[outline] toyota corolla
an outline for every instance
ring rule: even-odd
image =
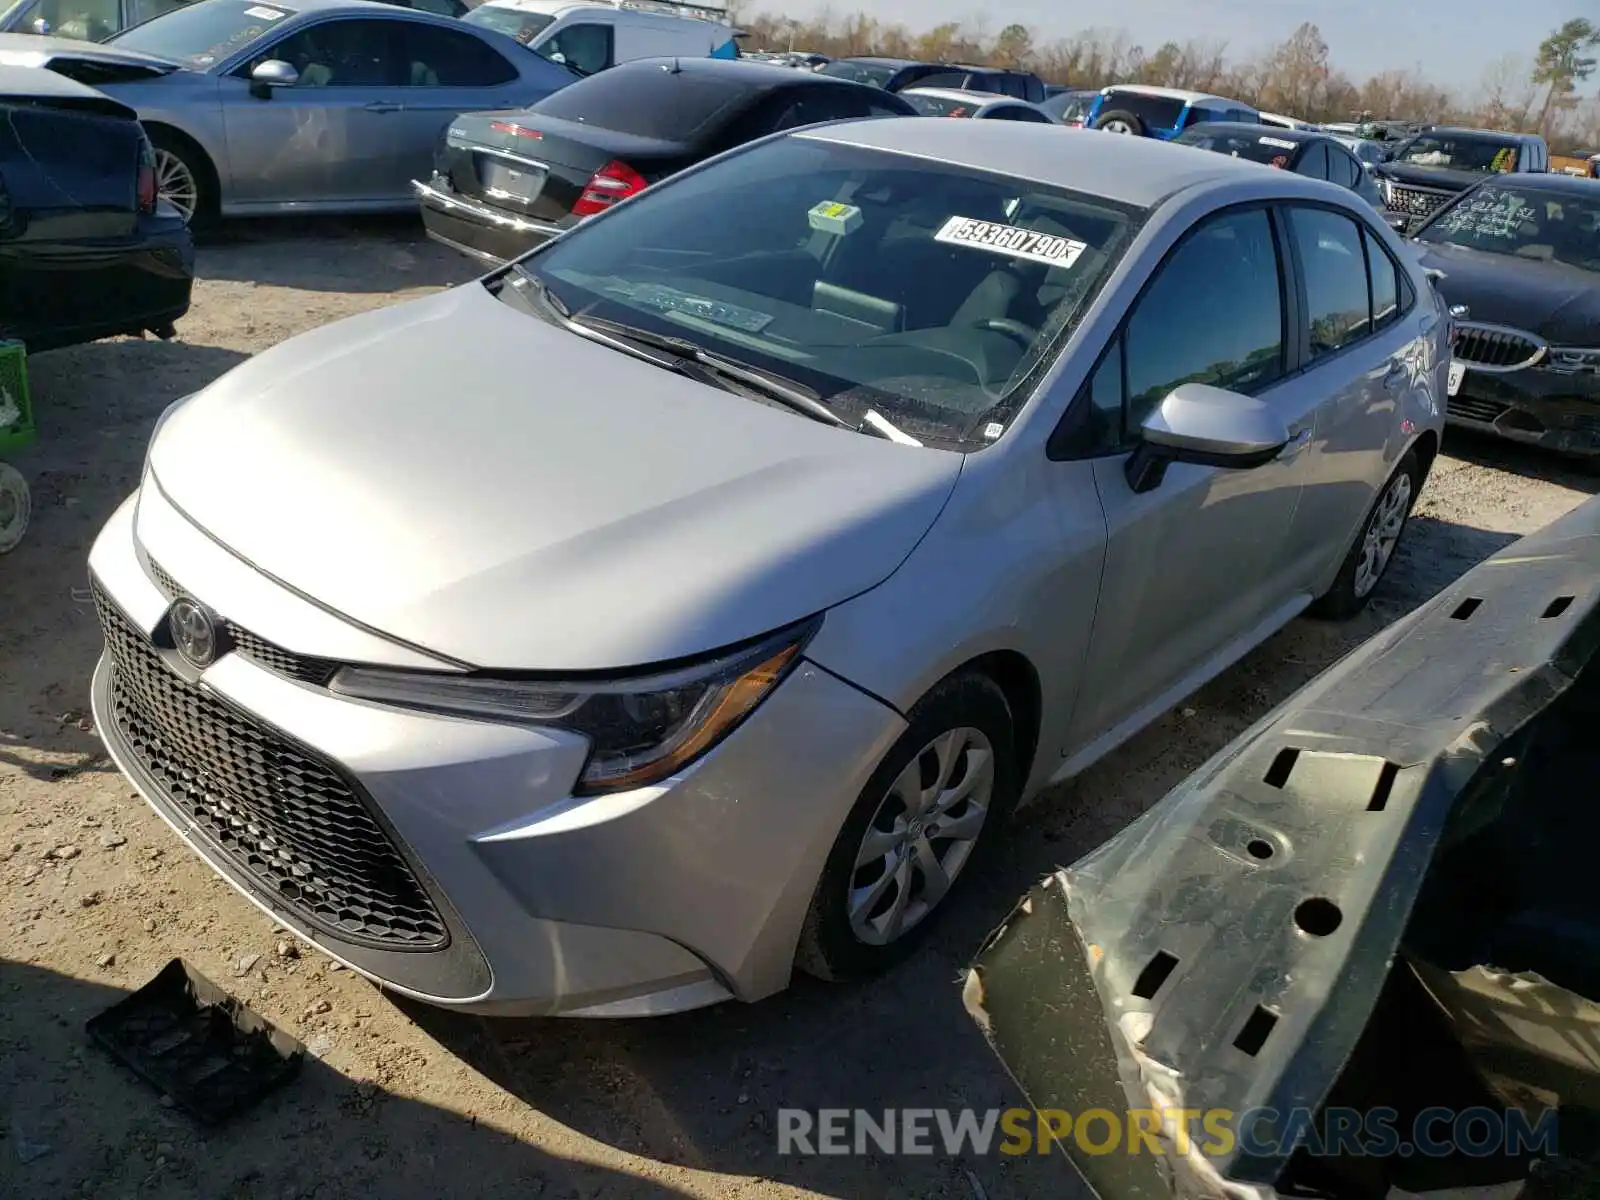
[[[320,328],[255,357],[167,411],[155,429],[141,486],[100,532],[89,565],[108,646],[93,678],[93,711],[112,756],[157,812],[246,897],[347,964],[415,998],[482,1013],[649,1014],[778,992],[797,966],[830,980],[867,976],[906,954],[999,842],[1017,799],[1080,771],[1297,615],[1355,613],[1377,588],[1440,443],[1449,321],[1426,276],[1370,207],[1346,189],[1218,155],[1001,122],[863,120],[777,135],[684,171],[466,286]]]

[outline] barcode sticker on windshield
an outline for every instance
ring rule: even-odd
[[[1086,243],[1063,237],[976,219],[956,216],[950,218],[934,236],[935,240],[943,243],[968,246],[998,254],[1043,263],[1053,267],[1070,268],[1088,247]]]
[[[282,18],[286,15],[283,11],[260,6],[245,9],[245,15],[256,19],[274,21]]]

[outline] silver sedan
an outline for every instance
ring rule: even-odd
[[[103,527],[88,562],[108,644],[93,681],[93,712],[112,756],[160,815],[242,893],[349,965],[428,1002],[488,1013],[643,1014],[776,993],[799,967],[834,980],[881,971],[914,945],[1002,839],[1018,798],[1077,774],[1303,611],[1348,617],[1377,589],[1442,437],[1449,317],[1413,253],[1348,189],[1218,155],[1176,153],[1160,142],[1009,123],[886,118],[815,127],[765,139],[650,186],[479,281],[312,331],[253,358],[167,411],[156,427],[141,488]]]
[[[160,192],[192,219],[294,212],[374,212],[415,208],[409,180],[428,174],[435,145],[452,118],[461,112],[524,107],[577,78],[499,33],[440,16],[364,0],[203,0],[125,31],[104,44],[19,34],[0,35],[0,63],[46,66],[92,85],[137,109],[156,149]]]

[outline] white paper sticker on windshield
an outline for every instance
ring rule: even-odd
[[[1070,268],[1087,248],[1087,244],[1076,240],[1017,227],[958,216],[950,218],[934,236],[936,241],[950,244],[963,245],[1011,257],[1040,262],[1053,267]]]
[[[1260,144],[1282,149],[1293,150],[1297,147],[1298,143],[1290,140],[1277,138],[1268,136],[1263,136],[1258,139]]]
[[[260,6],[256,6],[245,9],[245,15],[256,19],[274,21],[282,18],[287,14],[283,11]]]

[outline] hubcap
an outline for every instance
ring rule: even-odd
[[[1402,472],[1391,481],[1377,504],[1364,536],[1361,555],[1354,577],[1354,590],[1357,598],[1364,598],[1374,589],[1386,570],[1408,516],[1412,497],[1412,482],[1409,474]]]
[[[198,188],[194,175],[180,158],[166,150],[157,150],[155,155],[157,188],[159,195],[171,203],[178,209],[186,223],[192,220],[198,204]]]
[[[1128,124],[1120,120],[1108,123],[1102,127],[1102,131],[1120,134],[1127,134],[1131,133],[1131,129]]]
[[[25,480],[16,469],[4,463],[0,463],[0,555],[10,551],[19,544],[26,529],[30,513],[30,494]]]
[[[870,822],[859,847],[846,901],[853,935],[868,945],[887,945],[921,922],[941,901],[973,852],[989,811],[994,783],[994,753],[989,739],[979,729],[964,727],[944,733],[927,744],[910,762],[891,785]]]

